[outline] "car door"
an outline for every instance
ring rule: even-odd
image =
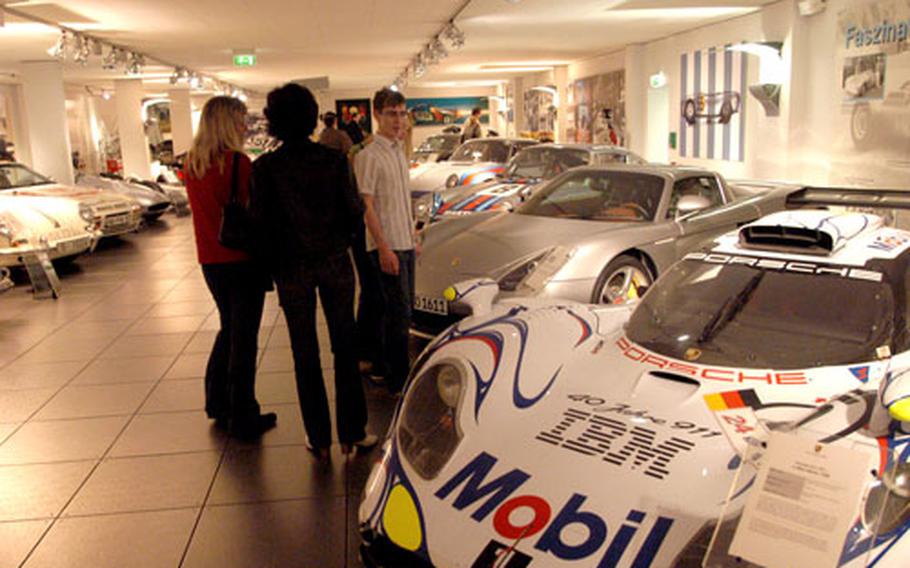
[[[674,219],[680,231],[680,236],[676,242],[677,257],[679,257],[699,247],[709,241],[758,217],[755,207],[750,204],[730,204],[729,196],[716,176],[708,173],[702,173],[675,180],[667,213],[667,220]],[[711,202],[711,206],[706,209],[678,218],[676,206],[680,198],[687,195],[696,195],[706,198]]]

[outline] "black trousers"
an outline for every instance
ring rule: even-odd
[[[399,261],[399,275],[390,275],[381,271],[378,252],[373,250],[370,254],[380,283],[381,302],[380,337],[381,344],[380,351],[383,355],[387,373],[386,377],[390,390],[400,391],[404,385],[410,369],[409,344],[409,332],[411,321],[415,284],[414,277],[416,256],[413,250],[395,251]]]
[[[359,360],[371,362],[374,374],[383,375],[387,373],[380,350],[381,346],[379,338],[381,333],[382,296],[380,289],[379,275],[366,249],[364,224],[361,220],[352,247],[352,254],[356,268],[360,291],[356,317],[356,331],[358,354]]]
[[[334,357],[337,431],[340,443],[352,443],[364,438],[367,414],[364,392],[357,365],[354,312],[354,274],[348,254],[344,252],[315,263],[302,263],[296,266],[279,269],[274,276],[280,300],[288,325],[295,365],[296,384],[306,432],[311,445],[317,448],[329,447],[331,443],[331,423],[319,352],[316,317],[316,296],[318,292],[328,326],[332,350]]]
[[[203,275],[217,306],[220,320],[220,326],[206,368],[205,383],[206,413],[211,418],[243,421],[260,413],[260,408],[255,396],[255,374],[259,332],[266,288],[264,284],[265,276],[260,266],[249,262],[202,265]]]

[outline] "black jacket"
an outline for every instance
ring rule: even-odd
[[[337,151],[306,140],[297,142],[284,143],[279,149],[263,155],[254,162],[250,209],[256,228],[258,253],[275,268],[302,262],[317,262],[332,255],[344,252],[352,242],[352,236],[363,213],[360,198],[352,184],[347,158]]]

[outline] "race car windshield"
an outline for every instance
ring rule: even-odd
[[[508,161],[509,150],[507,145],[500,141],[471,141],[460,146],[449,159],[454,162],[462,161],[473,162],[491,162],[504,163]]]
[[[846,277],[839,274],[812,274],[763,269],[742,265],[719,265],[696,260],[686,260],[673,267],[650,290],[632,315],[627,331],[630,339],[646,348],[675,359],[701,364],[762,369],[801,369],[876,360],[876,349],[892,343],[894,303],[890,287],[883,283]]]
[[[529,148],[519,152],[511,161],[506,176],[512,178],[532,178],[549,179],[569,169],[580,166],[587,165],[590,161],[588,152],[581,150],[577,150],[562,148]]]
[[[36,173],[21,165],[0,165],[0,190],[13,189],[37,185],[42,185],[52,183],[49,179]]]
[[[572,172],[554,180],[538,192],[516,211],[521,214],[537,216],[615,222],[644,222],[653,220],[664,189],[664,180],[657,176],[635,172],[613,171],[595,171]]]
[[[418,148],[417,152],[437,152],[445,150],[450,150],[458,144],[458,137],[438,136],[431,136],[424,141]]]

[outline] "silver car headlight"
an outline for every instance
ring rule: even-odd
[[[575,253],[577,249],[557,245],[523,262],[512,269],[499,280],[499,286],[501,291],[516,291],[521,287],[531,293],[535,293],[543,289],[550,281],[569,261]]]
[[[398,427],[398,438],[401,455],[421,477],[427,480],[434,479],[452,456],[463,436],[458,420],[458,413],[464,393],[465,373],[460,366],[451,362],[440,362],[421,372],[411,384],[405,397]]]

